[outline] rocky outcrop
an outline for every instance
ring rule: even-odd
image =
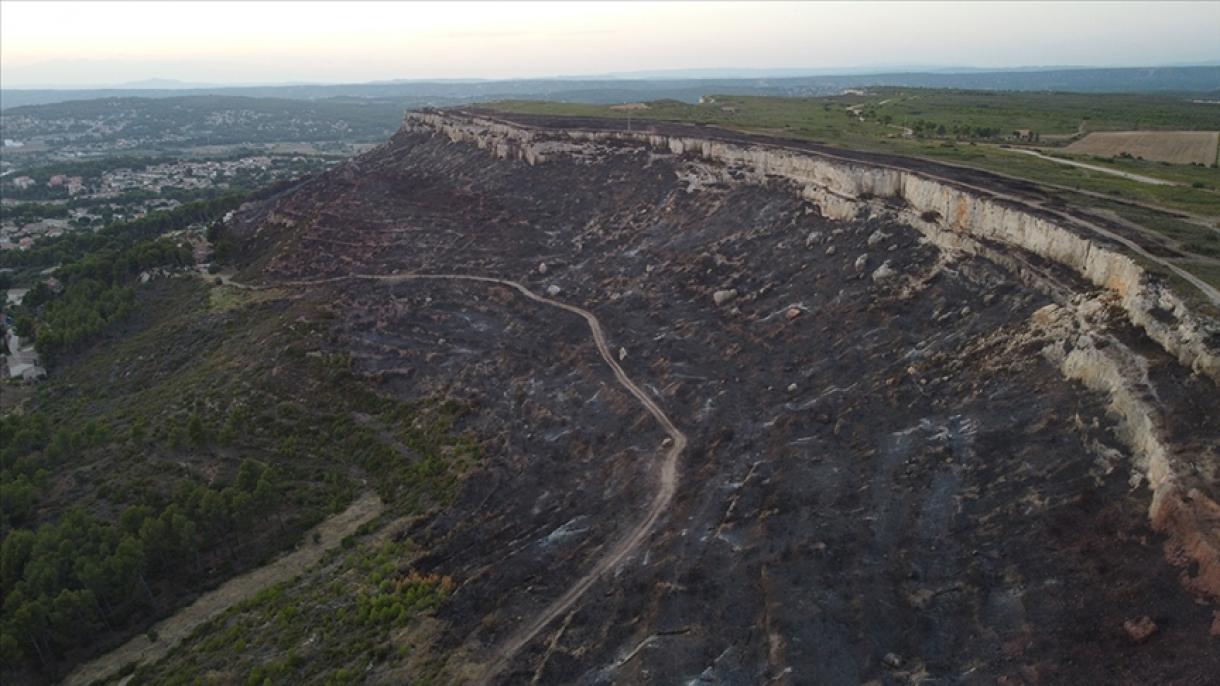
[[[863,162],[816,151],[771,145],[639,132],[564,128],[534,128],[469,112],[412,112],[407,115],[403,128],[474,145],[500,158],[536,165],[564,156],[580,160],[644,146],[654,153],[695,156],[708,168],[701,175],[739,183],[786,182],[830,219],[848,220],[883,205],[942,249],[974,253],[1021,273],[1031,255],[1066,269],[1109,294],[1086,301],[1118,306],[1128,319],[1187,368],[1220,384],[1220,326],[1192,312],[1186,301],[1117,244],[1066,217],[994,192],[909,169]],[[1154,495],[1148,512],[1153,526],[1169,535],[1169,559],[1193,563],[1194,572],[1183,578],[1187,586],[1220,599],[1220,507],[1201,487],[1183,476],[1190,471],[1164,438],[1163,420],[1141,390],[1148,386],[1138,355],[1104,335],[1104,327],[1089,323],[1070,287],[1046,283],[1062,302],[1039,314],[1035,322],[1054,342],[1045,350],[1064,375],[1109,396],[1112,413],[1120,418],[1123,435]],[[872,273],[874,282],[894,276],[885,262]],[[731,298],[725,290],[714,295],[717,305]],[[858,272],[869,267],[866,254],[855,265]],[[880,244],[880,235],[869,246]]]
[[[1220,506],[1201,489],[1185,455],[1179,454],[1164,440],[1164,421],[1155,405],[1148,400],[1149,383],[1142,358],[1105,332],[1105,327],[1097,321],[1106,308],[1104,301],[1093,298],[1075,298],[1065,306],[1049,305],[1034,313],[1032,325],[1038,335],[1050,338],[1043,355],[1059,366],[1064,375],[1110,397],[1110,413],[1119,418],[1122,439],[1130,448],[1152,494],[1149,515],[1153,528],[1168,535],[1166,553],[1169,560],[1188,569],[1183,574],[1183,585],[1220,600]],[[1192,573],[1189,569],[1191,561],[1195,567]]]
[[[779,178],[790,182],[829,218],[850,219],[875,200],[895,205],[908,222],[926,232],[940,230],[1015,247],[1069,268],[1095,285],[1117,293],[1128,318],[1184,365],[1220,383],[1220,327],[1194,314],[1185,301],[1120,248],[1102,241],[1064,219],[986,191],[903,168],[864,163],[814,151],[759,144],[747,145],[710,138],[658,135],[653,133],[580,129],[537,129],[466,112],[409,112],[403,128],[441,134],[453,141],[473,144],[503,159],[520,159],[533,166],[562,155],[581,157],[592,154],[591,144],[632,142],[678,155],[691,154],[734,170],[738,181],[760,183]],[[957,247],[967,249],[974,243],[968,240]]]

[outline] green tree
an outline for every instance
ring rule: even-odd
[[[0,549],[0,578],[3,584],[3,590],[5,594],[22,578],[25,566],[31,554],[36,538],[34,532],[27,529],[15,529],[6,536]]]
[[[205,444],[207,439],[206,430],[202,419],[198,413],[192,413],[188,421],[187,428],[188,435],[192,443],[197,446],[201,446]]]

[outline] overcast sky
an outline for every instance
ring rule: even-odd
[[[189,2],[4,2],[0,2],[0,83],[3,87],[108,85],[155,78],[208,83],[351,82],[405,78],[494,78],[588,74],[650,70],[729,68],[828,68],[916,66],[1158,65],[1220,60],[1220,2],[809,3],[791,2],[467,3]]]

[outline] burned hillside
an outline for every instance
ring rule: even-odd
[[[1089,231],[1086,219],[1039,205],[1031,187],[880,156],[781,146],[723,131],[662,125],[629,132],[598,122],[495,119],[473,111],[413,113],[389,143],[270,202],[245,208],[232,227],[247,249],[241,282],[322,292],[332,299],[330,345],[353,360],[353,370],[402,400],[443,395],[473,409],[461,420],[485,445],[485,463],[462,482],[452,505],[395,533],[419,548],[402,566],[452,578],[456,586],[427,628],[409,632],[410,657],[377,661],[369,678],[395,684],[421,667],[445,682],[550,683],[994,683],[1204,682],[1220,671],[1217,465],[1220,460],[1220,337],[1215,322],[1121,250],[1121,238]],[[657,496],[678,434],[672,495]],[[631,390],[624,376],[664,412],[676,435]],[[578,309],[597,319],[609,356],[600,348]]]

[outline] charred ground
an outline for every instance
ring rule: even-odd
[[[426,133],[403,130],[387,144],[265,205],[247,208],[233,229],[247,245],[242,281],[302,290],[333,302],[329,344],[384,393],[403,399],[447,396],[473,409],[461,425],[484,442],[485,465],[462,481],[452,504],[433,516],[396,523],[386,535],[414,544],[392,566],[453,579],[454,589],[427,622],[398,631],[359,675],[382,684],[426,677],[445,684],[473,677],[511,631],[561,595],[638,517],[653,493],[663,433],[602,364],[582,320],[490,284],[328,278],[354,275],[473,274],[511,279],[597,314],[626,373],[656,398],[690,439],[675,500],[646,544],[512,659],[496,679],[505,683],[899,683],[933,680],[943,683],[1204,683],[1220,670],[1212,606],[1179,583],[1198,570],[1172,566],[1147,517],[1150,496],[1102,395],[1066,380],[1041,351],[1052,341],[1033,323],[1040,308],[1062,299],[1064,284],[1082,296],[1096,293],[1084,280],[1031,255],[1012,254],[1020,273],[979,257],[942,251],[884,210],[832,222],[780,180],[760,185],[708,179],[695,159],[608,141],[578,155],[532,165]],[[1214,484],[1220,401],[1213,381],[1185,369],[1114,310],[1102,312],[1114,335],[1146,358],[1149,383],[1173,444],[1198,454],[1199,482]],[[242,674],[268,656],[255,650],[207,651],[201,634],[141,677]],[[1147,616],[1156,632],[1137,643],[1123,623]],[[327,646],[305,637],[291,650],[307,656]],[[260,615],[254,606],[238,609],[226,622]],[[300,583],[323,587],[332,580],[317,573]]]

